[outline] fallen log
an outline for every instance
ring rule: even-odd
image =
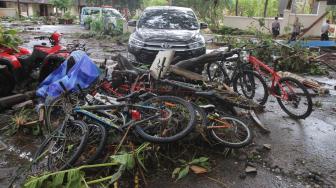
[[[223,53],[222,51],[213,51],[213,52],[206,54],[202,55],[198,57],[193,58],[181,61],[175,64],[177,67],[182,68],[189,70],[192,70],[199,67],[203,67],[206,63],[213,62],[215,62],[219,60]]]
[[[170,71],[175,74],[186,78],[191,80],[206,81],[206,79],[201,75],[185,69],[178,67],[175,65],[171,65],[170,67]]]
[[[289,72],[285,72],[279,71],[278,74],[283,77],[291,77],[296,79],[301,82],[301,83],[307,87],[312,89],[320,94],[325,94],[329,93],[329,90],[325,88],[324,88],[317,82],[310,79],[305,78],[295,74]]]
[[[30,91],[22,94],[17,94],[5,97],[0,98],[0,110],[8,108],[16,104],[23,102],[27,100],[33,99],[35,96],[35,89],[34,91]]]

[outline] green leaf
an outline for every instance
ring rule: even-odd
[[[189,166],[186,166],[186,167],[182,169],[179,173],[178,177],[176,181],[186,176],[189,172]]]
[[[82,177],[83,175],[81,171],[77,169],[73,169],[69,171],[68,172],[67,177],[67,181],[66,188],[72,188],[76,187],[80,188],[81,187],[81,183]]]
[[[122,175],[126,168],[126,166],[124,165],[120,165],[120,166],[117,172],[113,174],[109,183],[110,185],[112,184],[119,179]]]
[[[202,163],[208,161],[208,158],[206,157],[201,157],[196,159],[195,159],[190,162],[189,164],[197,164]]]
[[[25,184],[24,185],[25,188],[42,188],[42,186],[44,182],[48,177],[49,179],[49,175],[43,175],[45,176],[37,177],[33,177]]]
[[[52,187],[56,187],[54,188],[61,186],[63,183],[64,178],[65,174],[66,173],[59,173],[58,175],[57,173],[53,179],[52,183]]]
[[[178,159],[179,162],[185,164],[188,162],[182,159]]]
[[[172,173],[172,178],[175,179],[176,175],[180,172],[181,168],[175,168],[173,172]]]
[[[126,153],[124,154],[123,154],[111,156],[112,160],[117,162],[120,163],[120,164],[125,166],[127,170],[129,170],[133,169],[135,165],[135,161],[133,155],[133,154]]]
[[[8,29],[10,30],[7,30],[3,33],[13,35],[17,34],[17,31],[13,29]]]

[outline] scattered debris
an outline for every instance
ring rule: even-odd
[[[290,77],[294,78],[298,80],[306,86],[313,89],[314,91],[318,92],[318,93],[323,95],[324,94],[328,94],[329,92],[330,91],[326,88],[323,88],[319,83],[311,79],[308,79],[293,73],[289,72],[285,72],[279,71],[278,74],[283,77]]]
[[[0,140],[0,151],[4,150],[8,147],[4,142]]]
[[[257,173],[257,169],[256,168],[251,166],[247,166],[245,170],[245,172],[250,174],[255,173]]]
[[[264,144],[264,146],[263,144],[264,148],[268,149],[266,150],[271,150],[271,144]]]
[[[35,91],[30,91],[23,94],[17,94],[5,97],[0,98],[0,109],[3,109],[11,107],[16,104],[17,104],[26,100],[28,100],[34,97],[35,95]]]
[[[15,105],[13,106],[12,107],[13,110],[18,110],[22,108],[33,107],[33,101],[32,100],[28,100],[28,101],[23,102]]]

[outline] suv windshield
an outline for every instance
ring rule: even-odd
[[[139,28],[160,29],[167,29],[188,30],[197,30],[199,27],[197,20],[193,12],[191,11],[184,11],[171,9],[165,10],[160,9],[162,10],[151,10],[145,11],[139,21],[138,26]]]

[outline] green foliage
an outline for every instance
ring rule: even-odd
[[[166,0],[142,0],[142,3],[144,7],[155,6],[161,6],[168,5],[168,1]]]
[[[0,46],[3,46],[11,49],[18,50],[18,47],[21,43],[22,45],[22,40],[18,37],[17,32],[17,30],[13,29],[7,29],[3,28],[0,24]]]
[[[50,3],[57,8],[61,9],[62,10],[66,10],[72,3],[72,1],[70,0],[51,0]]]
[[[10,128],[7,132],[8,135],[12,135],[16,133],[20,128],[22,126],[27,123],[31,121],[33,121],[34,113],[34,111],[30,109],[26,109],[24,108],[14,114],[11,118]]]
[[[67,13],[66,11],[62,17],[63,19],[68,20],[72,20],[76,19],[76,16],[72,15],[71,15],[70,11],[67,11]]]
[[[91,17],[92,21],[91,19],[90,26],[90,30],[97,33],[102,33],[104,31],[104,27],[103,18],[102,16],[98,16],[94,17]],[[88,20],[87,18],[86,22]]]
[[[261,32],[259,28],[250,27],[249,31],[254,34],[256,42],[252,42],[250,38],[233,37],[230,35],[225,36],[217,37],[217,41],[231,44],[233,48],[238,47],[238,48],[246,44],[248,48],[254,48],[263,44],[268,46],[266,51],[264,47],[253,50],[253,55],[260,59],[268,65],[273,66],[273,56],[279,56],[284,58],[278,63],[276,68],[277,70],[294,72],[297,73],[307,73],[313,75],[322,75],[328,72],[320,66],[317,62],[312,62],[312,59],[318,55],[313,52],[309,51],[309,49],[301,47],[299,44],[289,47],[285,45],[280,45],[273,42],[271,35]]]
[[[183,178],[188,175],[190,171],[190,167],[193,165],[199,166],[204,168],[208,170],[210,165],[208,159],[210,158],[205,157],[202,157],[194,159],[189,162],[180,159],[179,162],[183,164],[179,167],[175,168],[172,174],[172,178],[175,179],[176,177],[176,181],[177,181]]]
[[[132,152],[128,153],[121,153],[114,155],[110,157],[111,161],[110,163],[97,164],[91,165],[86,165],[71,169],[50,173],[48,173],[38,177],[32,177],[24,184],[24,188],[38,188],[51,187],[80,188],[89,187],[89,185],[98,184],[102,185],[102,181],[103,182],[109,181],[109,184],[112,184],[120,178],[125,170],[131,170],[135,168],[136,164],[140,164],[140,167],[144,168],[143,161],[144,160],[143,153],[148,147],[150,143],[144,143]],[[88,181],[85,178],[84,169],[101,168],[106,167],[110,168],[118,166],[118,170],[110,176],[105,177],[94,180]]]
[[[244,30],[236,28],[233,28],[225,26],[219,26],[221,27],[217,30],[211,30],[215,33],[225,35],[252,35],[255,33],[253,32],[248,30]]]

